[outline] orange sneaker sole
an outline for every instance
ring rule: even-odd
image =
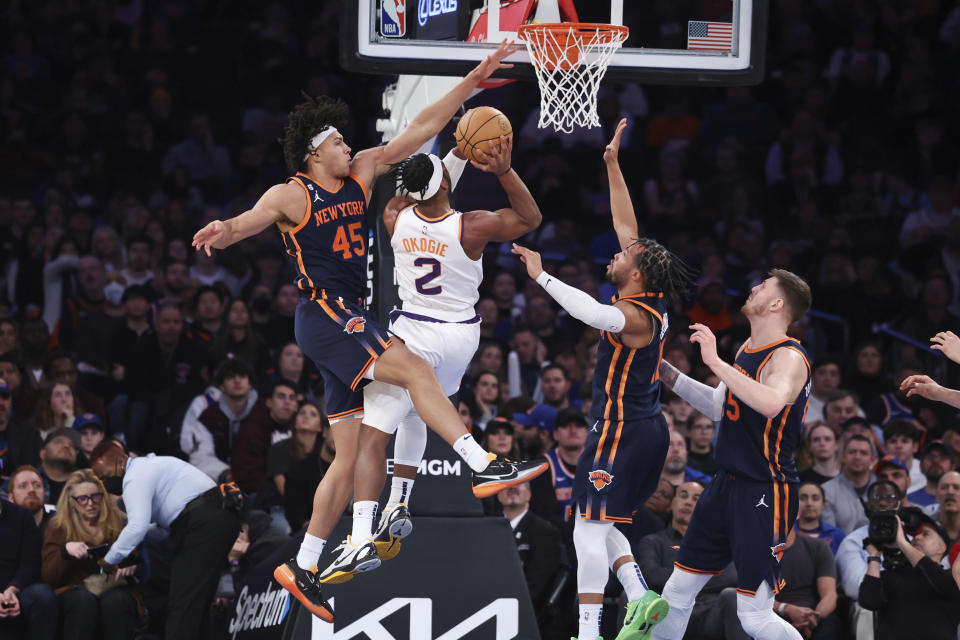
[[[334,619],[333,612],[325,607],[318,606],[310,602],[296,586],[296,580],[293,574],[287,566],[284,564],[277,567],[274,571],[273,575],[275,580],[285,589],[290,593],[309,611],[314,615],[331,624]]]
[[[474,487],[473,492],[474,496],[481,499],[494,495],[509,487],[528,482],[537,477],[547,470],[549,465],[546,461],[540,465],[535,472],[521,479],[519,478],[511,480],[486,484],[480,487]]]

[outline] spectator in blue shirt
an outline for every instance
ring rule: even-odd
[[[812,482],[803,482],[798,489],[799,510],[795,526],[798,533],[824,540],[830,547],[831,551],[835,555],[845,535],[843,531],[822,521],[821,517],[825,503],[824,491],[819,484]]]

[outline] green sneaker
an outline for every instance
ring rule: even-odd
[[[632,601],[627,604],[624,626],[615,640],[648,640],[654,627],[665,619],[669,610],[669,604],[654,591],[648,589],[639,600]]]

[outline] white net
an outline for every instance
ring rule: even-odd
[[[536,73],[541,94],[541,111],[538,126],[542,128],[552,125],[556,131],[571,133],[574,127],[598,127],[597,100],[598,90],[612,56],[630,34],[625,27],[607,25],[559,24],[522,25],[517,38],[525,43]]]

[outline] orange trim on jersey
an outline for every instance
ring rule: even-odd
[[[751,349],[751,348],[744,347],[744,352],[749,353],[756,353],[763,350],[774,347],[787,342],[800,343],[795,339],[790,337],[786,337],[782,339],[758,348]]]
[[[612,465],[615,458],[619,442],[622,432],[624,426],[624,422],[620,421],[615,435],[613,444],[610,455],[608,459],[608,465]]]
[[[598,464],[603,447],[610,423],[610,420],[604,419],[604,427],[600,438],[598,442],[597,450],[595,456],[594,463],[595,467]]]
[[[609,419],[610,410],[612,406],[612,399],[610,392],[613,377],[616,370],[616,364],[622,349],[622,345],[613,343],[615,346],[615,350],[611,357],[611,361],[608,370],[608,375],[604,387],[605,392],[607,396],[607,400],[604,411],[604,419]]]
[[[617,401],[618,419],[622,421],[624,419],[623,408],[623,404],[624,392],[629,370],[633,359],[636,354],[636,350],[631,349],[624,365],[623,371],[621,373],[621,378],[619,388],[617,394]],[[614,449],[617,448],[615,444]]]
[[[657,363],[653,375],[651,379],[651,383],[660,380],[659,369],[663,359],[663,354],[665,343],[662,339],[660,342]]]
[[[345,183],[344,179],[340,179],[340,185],[334,190],[328,190],[318,183],[310,178],[310,176],[302,172],[297,172],[296,176],[301,176],[305,178],[309,179],[321,189],[326,192],[332,194],[338,193],[343,187]]]
[[[586,520],[592,520],[596,519],[618,523],[632,523],[632,518],[611,516],[605,515],[605,509],[598,518],[592,518],[592,509],[590,505],[588,505],[586,514],[580,512],[579,517]]]
[[[648,297],[663,298],[664,294],[661,292],[644,292],[642,293],[634,294],[627,296],[620,297],[616,295],[615,299],[621,299],[626,300],[643,297]]]
[[[307,280],[309,287],[314,290],[313,294],[311,296],[311,300],[316,296],[315,286],[312,280],[307,273],[302,258],[302,250],[294,234],[288,234],[295,247],[295,255],[298,267],[301,273]]]
[[[760,380],[760,375],[762,370],[767,363],[776,352],[776,349],[767,354],[766,356],[758,367],[756,375],[755,380],[759,382]]]
[[[630,298],[623,298],[622,300],[633,303],[635,305],[643,308],[656,317],[661,324],[663,323],[662,315],[654,309],[648,305],[644,303],[634,299]]]
[[[736,588],[736,592],[739,594],[745,595],[751,597],[755,597],[757,591],[739,588]]]
[[[784,501],[783,512],[784,520],[783,529],[785,542],[788,536],[790,527],[789,524],[789,483],[783,483],[784,493]]]
[[[775,445],[774,461],[775,461],[778,473],[782,474],[782,469],[779,462],[780,448],[783,434],[785,430],[785,424],[793,405],[787,405],[783,413],[783,416],[778,427],[777,435]]]
[[[343,325],[342,320],[325,301],[325,297],[321,299],[316,299],[316,301],[330,318]]]
[[[697,575],[719,575],[723,570],[705,570],[697,569],[683,565],[678,562],[674,562],[675,568],[679,569],[685,572]]]
[[[371,356],[366,363],[361,369],[357,375],[352,382],[350,386],[351,391],[355,391],[358,385],[359,385],[370,366],[375,362],[378,356],[376,355],[371,355]]]
[[[304,227],[311,217],[312,199],[306,186],[300,178],[295,176],[288,179],[288,181],[294,181],[301,186],[305,194],[307,202],[305,212],[300,222],[293,228],[287,232],[292,236],[299,232]]]
[[[345,311],[348,311],[343,303],[342,299],[338,298],[337,301],[338,306]]]
[[[391,338],[386,341],[384,341],[378,334],[377,337],[379,344],[385,349],[387,349],[391,347],[393,343]]]
[[[776,474],[769,456],[769,436],[773,420],[772,418],[768,418],[764,429],[763,440],[763,453],[768,463],[768,466],[771,472],[771,477],[776,477]]]
[[[774,493],[774,503],[773,507],[774,511],[774,523],[773,540],[778,541],[780,537],[780,483],[774,479],[773,483]]]
[[[362,190],[365,198],[365,201],[369,201],[369,195],[365,184],[359,177],[359,176],[353,173],[349,173],[349,177],[356,181]]]
[[[811,365],[809,361],[803,352],[795,346],[790,345],[784,348],[787,348],[796,351],[802,358],[808,369],[808,374],[812,375],[812,370]]]
[[[437,223],[442,221],[446,219],[452,215],[456,213],[456,211],[452,209],[449,210],[439,218],[434,219],[426,217],[419,212],[415,204],[412,211],[421,219],[427,222],[433,223]]]
[[[363,413],[363,407],[328,415],[328,420],[340,419],[359,413]]]

